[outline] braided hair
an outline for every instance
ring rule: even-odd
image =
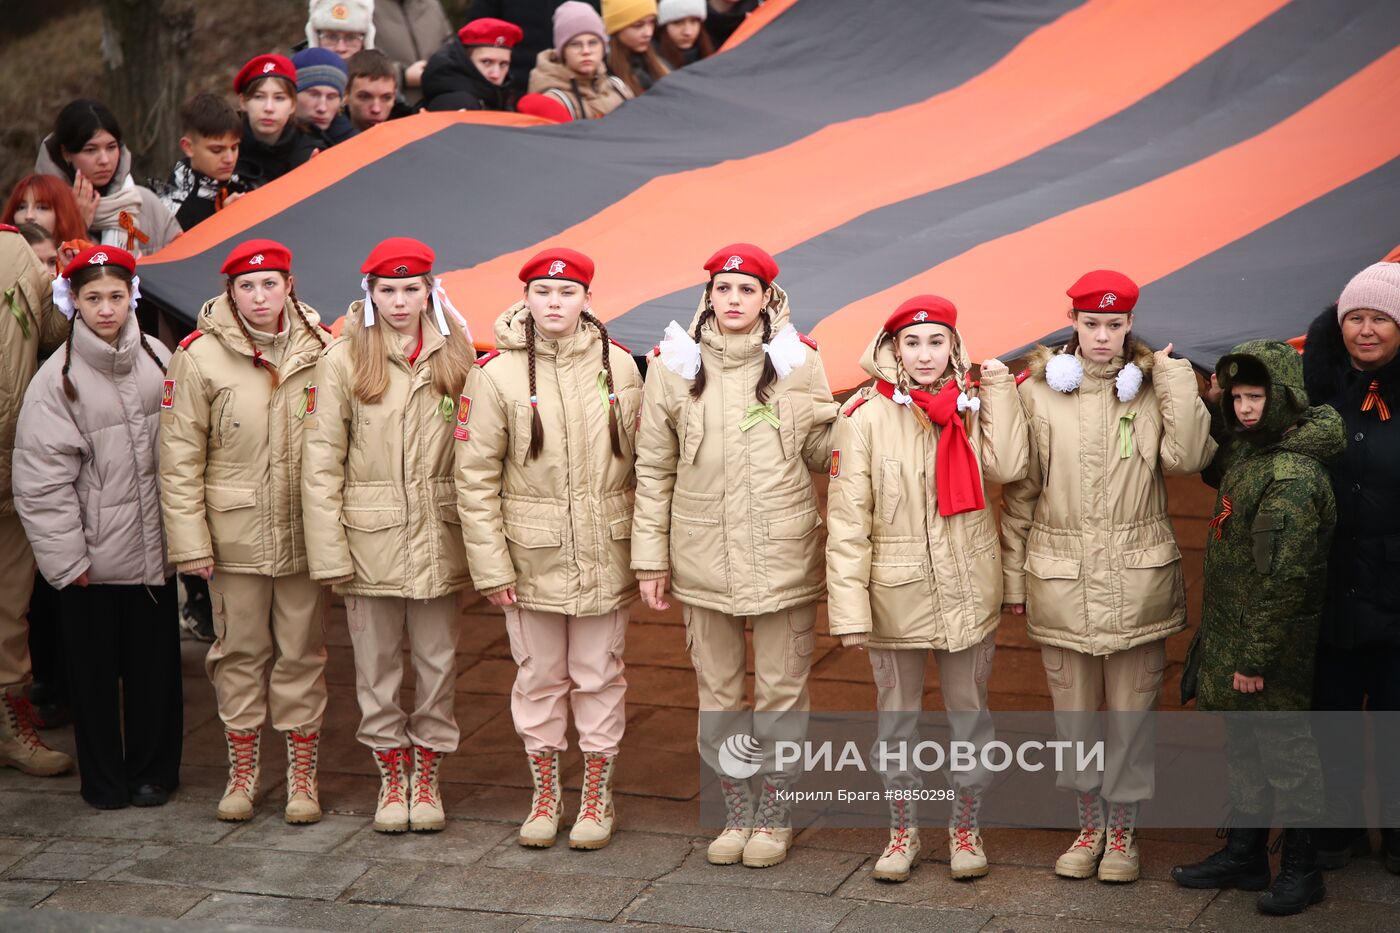
[[[234,319],[252,351],[254,366],[263,365],[268,372],[274,389],[280,384],[280,377],[274,365],[263,358],[262,352],[257,346],[242,315],[238,310],[233,291],[233,277],[226,279],[225,292],[230,304]]]
[[[86,285],[103,277],[113,277],[124,283],[130,291],[132,277],[124,268],[117,266],[86,266],[74,272],[70,280],[72,291],[75,296]],[[72,346],[74,337],[81,315],[75,313],[74,319],[70,325],[64,348],[65,357],[61,372],[62,383],[66,397],[71,401],[77,401],[78,393],[69,375],[72,361]],[[167,369],[150,344],[145,333],[140,331],[139,340],[143,350],[155,363],[163,375]]]
[[[538,410],[535,339],[535,323],[532,315],[527,314],[525,321],[525,334],[528,364],[529,400],[531,411],[531,423],[530,442],[526,461],[535,459],[542,450],[544,441],[542,422]]]
[[[777,373],[770,356],[764,352],[762,368],[755,392],[756,400],[761,404],[766,404],[771,387],[777,380]],[[705,324],[714,320],[717,316],[710,298],[713,281],[705,288],[704,309],[697,320],[691,336],[697,344],[701,342],[701,333]],[[693,398],[698,399],[702,396],[706,383],[706,375],[702,357],[698,370],[692,382],[690,393]],[[771,341],[771,304],[760,311],[763,344]],[[770,283],[758,278],[762,290],[766,291],[771,287]]]
[[[612,452],[615,457],[622,457],[622,451],[619,432],[618,417],[618,402],[610,360],[610,339],[606,328],[602,321],[587,311],[580,314],[582,320],[596,327],[600,334],[602,350],[602,361],[608,392],[608,408],[609,432]],[[533,382],[530,390],[534,394]]]
[[[295,311],[304,328],[318,341],[323,348],[328,344],[321,329],[311,323],[305,313],[305,306],[300,302],[296,294],[294,284],[288,275],[288,296]]]

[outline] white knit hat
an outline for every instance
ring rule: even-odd
[[[1353,277],[1343,290],[1338,302],[1338,317],[1339,323],[1350,312],[1359,309],[1368,309],[1385,313],[1400,324],[1400,263],[1390,262],[1379,262],[1367,267]]]
[[[691,17],[699,18],[703,21],[707,18],[708,6],[705,0],[658,0],[657,26],[662,26],[668,23]]]
[[[317,33],[322,30],[364,33],[364,49],[373,49],[376,32],[373,21],[373,0],[309,0],[306,36],[309,47],[314,48],[320,45]]]

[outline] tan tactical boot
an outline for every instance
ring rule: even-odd
[[[721,778],[720,784],[726,808],[726,821],[724,830],[708,845],[707,858],[711,864],[720,865],[736,864],[742,860],[745,846],[752,834],[753,804],[751,791],[747,781],[737,781]]]
[[[50,748],[39,738],[35,730],[33,709],[28,699],[17,693],[6,691],[0,693],[0,765],[16,768],[26,774],[36,776],[53,776],[62,774],[72,769],[74,762],[69,755]]]
[[[1105,841],[1103,802],[1097,791],[1076,794],[1080,831],[1073,844],[1056,860],[1055,873],[1062,877],[1074,879],[1091,878],[1095,873],[1098,862],[1104,851]]]
[[[439,772],[442,756],[439,752],[428,748],[415,746],[411,793],[409,808],[409,824],[412,831],[437,831],[445,828],[445,814],[439,787]]]
[[[381,784],[373,826],[374,831],[388,833],[405,832],[409,827],[409,814],[407,802],[407,749],[392,748],[388,749],[375,749],[373,753],[381,776]]]
[[[259,730],[243,731],[225,729],[225,735],[230,764],[228,780],[224,794],[217,808],[217,818],[224,821],[244,821],[250,819],[254,812],[254,801],[257,793],[260,770]]]
[[[569,844],[571,849],[590,850],[605,847],[610,842],[615,818],[612,790],[612,782],[616,756],[597,752],[584,752],[584,776],[579,813],[570,831]]]
[[[908,879],[912,870],[918,863],[921,847],[914,805],[913,801],[893,800],[890,807],[891,817],[890,840],[873,868],[872,877],[876,880],[892,882],[903,882]]]
[[[752,868],[765,868],[779,864],[786,859],[792,836],[789,818],[790,802],[779,797],[780,793],[786,789],[784,783],[764,780],[762,793],[755,816],[754,828],[744,847],[742,855],[743,865]]]
[[[1137,881],[1140,876],[1140,861],[1135,839],[1135,824],[1138,812],[1138,804],[1110,803],[1105,851],[1098,867],[1099,881],[1115,883],[1128,883]]]
[[[319,733],[302,734],[292,730],[285,734],[287,753],[287,801],[284,814],[285,821],[290,824],[312,824],[320,821],[322,814],[319,804],[318,765]]]
[[[518,839],[520,845],[528,847],[549,847],[554,844],[561,818],[561,802],[558,781],[558,751],[541,754],[529,754],[528,758],[534,786],[530,814],[521,827]]]
[[[986,876],[989,871],[988,861],[983,846],[978,823],[980,808],[980,797],[975,791],[959,788],[949,824],[949,844],[951,877],[956,880],[965,880]]]

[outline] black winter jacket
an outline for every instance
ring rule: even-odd
[[[236,173],[250,188],[259,187],[282,176],[308,161],[317,148],[312,139],[299,130],[294,119],[290,120],[279,139],[270,146],[259,141],[252,131],[245,113],[243,119],[244,127]]]
[[[427,62],[422,79],[423,109],[433,111],[473,110],[514,111],[518,94],[509,86],[497,86],[488,81],[471,61],[470,50],[454,38],[437,50]]]

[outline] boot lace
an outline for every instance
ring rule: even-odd
[[[4,696],[12,730],[15,736],[29,749],[36,752],[47,748],[35,731],[36,713],[30,701],[26,697],[10,694]]]
[[[317,760],[318,734],[304,735],[293,731],[288,733],[292,757],[290,774],[293,795],[302,794],[314,798],[311,782],[316,772]]]
[[[585,770],[579,819],[601,822],[600,811],[602,804],[603,776],[607,765],[607,758],[601,754],[596,756],[585,756]]]
[[[756,815],[754,833],[771,833],[782,820],[786,807],[777,797],[778,787],[772,783],[764,782],[763,793]]]
[[[379,762],[384,781],[383,794],[383,805],[398,804],[405,804],[403,767],[405,759],[405,749],[396,749],[377,750],[373,751]]]
[[[557,791],[556,776],[554,771],[555,761],[553,755],[532,755],[531,760],[539,774],[539,785],[536,795],[535,807],[529,819],[533,820],[539,818],[551,819],[554,806],[557,801]]]
[[[745,829],[749,815],[749,802],[743,786],[735,782],[721,781],[721,787],[726,803],[726,830]]]
[[[435,803],[434,794],[434,779],[440,763],[440,753],[431,749],[420,747],[416,749],[418,765],[414,775],[414,803],[431,805]]]
[[[251,795],[257,756],[259,735],[255,732],[243,733],[230,731],[226,733],[231,755],[231,762],[228,793],[240,791]]]
[[[1126,826],[1128,812],[1127,807],[1114,804],[1113,809],[1110,831],[1109,851],[1126,855],[1126,849],[1128,838],[1131,828]]]
[[[955,851],[975,852],[975,828],[974,824],[977,799],[974,795],[965,794],[959,797],[959,808],[956,815],[955,836]]]
[[[1101,828],[1097,823],[1102,811],[1098,804],[1098,795],[1093,792],[1078,794],[1079,817],[1081,825],[1081,831],[1072,848],[1094,849],[1095,837]]]
[[[897,799],[893,804],[895,812],[895,824],[890,841],[885,851],[886,855],[902,854],[906,853],[910,834],[908,823],[908,812],[907,801]]]

